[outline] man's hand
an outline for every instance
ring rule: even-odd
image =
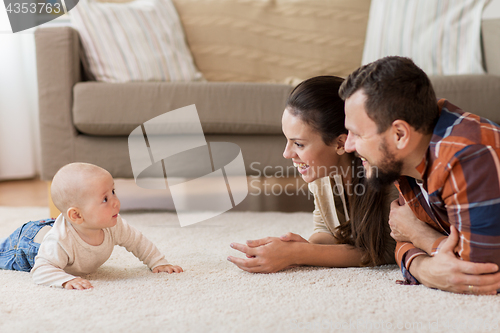
[[[85,279],[77,277],[62,284],[63,288],[71,290],[72,289],[83,290],[93,288],[93,287],[89,281]]]
[[[416,217],[410,207],[405,203],[401,207],[397,199],[392,202],[390,207],[391,209],[389,216],[389,223],[391,230],[391,237],[400,242],[411,242],[414,246],[423,250],[429,254],[431,254],[433,249],[432,248],[435,241],[444,235]]]
[[[415,224],[422,221],[417,219],[413,212],[406,203],[401,207],[397,199],[392,202],[390,206],[389,223],[391,230],[391,237],[397,241],[406,242],[412,242],[411,237],[415,228]]]
[[[168,264],[170,265],[163,265],[155,267],[152,271],[153,273],[166,272],[170,274],[171,273],[179,273],[183,272],[183,270],[180,266],[172,265]]]
[[[469,262],[458,259],[454,252],[459,240],[457,230],[451,225],[451,233],[445,242],[443,242],[438,253],[434,257],[424,256],[419,256],[414,259],[410,266],[410,273],[417,278],[418,281],[429,287],[451,292],[468,294],[485,295],[495,295],[500,287],[500,273],[496,264],[488,263],[477,263]]]
[[[275,237],[268,237],[257,240],[248,240],[247,244],[231,243],[231,247],[241,252],[245,253],[248,259],[244,259],[236,257],[230,256],[227,259],[243,270],[254,273],[273,273],[290,267],[294,267],[294,261],[296,258],[296,253],[297,249],[295,244],[304,242],[308,243],[305,239],[295,234],[289,233],[283,236],[285,240]]]

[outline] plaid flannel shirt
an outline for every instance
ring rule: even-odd
[[[430,145],[425,156],[417,169],[422,176],[423,186],[429,197],[429,204],[425,198],[421,189],[414,178],[402,176],[396,184],[400,192],[418,219],[419,218],[444,235],[433,244],[433,255],[441,241],[450,233],[450,224],[457,228],[460,237],[458,255],[463,260],[477,262],[491,262],[500,266],[500,126],[488,120],[462,110],[442,98],[438,103],[440,111],[439,119],[434,129]],[[406,284],[419,284],[409,271],[410,264],[415,257],[426,253],[407,242],[398,242],[395,249],[396,262],[400,265]]]

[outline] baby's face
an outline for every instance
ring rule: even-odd
[[[84,204],[81,211],[84,219],[83,226],[92,229],[101,229],[115,226],[117,222],[117,218],[120,208],[120,202],[115,193],[113,179],[110,174],[104,173],[91,178],[86,186],[85,193]]]

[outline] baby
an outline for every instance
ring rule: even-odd
[[[115,245],[123,246],[147,265],[155,273],[161,272],[178,273],[183,272],[182,268],[168,263],[155,245],[134,228],[128,225],[119,215],[120,202],[115,193],[113,179],[109,172],[95,165],[84,163],[72,163],[61,168],[53,178],[51,193],[54,204],[62,212],[57,219],[29,222],[17,230],[8,238],[0,241],[0,268],[26,271],[30,270],[35,283],[72,289],[87,289],[93,287],[89,281],[78,276],[96,271],[110,256]]]

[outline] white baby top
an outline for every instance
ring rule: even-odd
[[[138,258],[151,269],[161,265],[168,265],[167,261],[155,245],[144,236],[141,232],[129,225],[118,214],[117,223],[114,227],[104,229],[104,241],[98,246],[91,245],[82,240],[72,225],[60,214],[52,228],[45,236],[35,259],[35,264],[31,271],[34,282],[38,284],[61,287],[64,283],[81,275],[94,272],[105,262],[109,259],[115,245],[119,245],[124,247]]]

